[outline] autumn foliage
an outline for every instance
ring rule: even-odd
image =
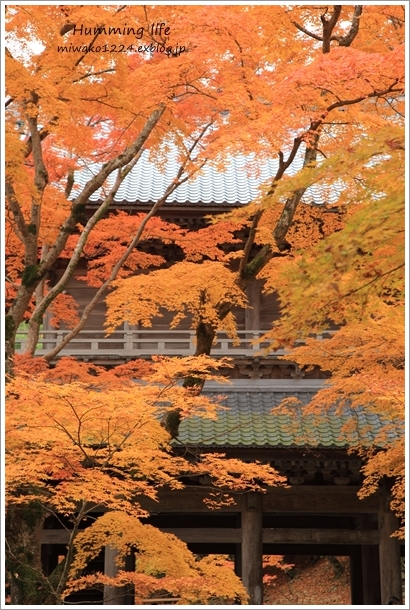
[[[247,599],[242,586],[231,570],[222,571],[220,580],[213,582],[213,561],[196,562],[194,557],[178,539],[140,521],[149,514],[143,506],[144,497],[156,500],[161,488],[182,489],[181,477],[207,475],[210,479],[208,504],[213,507],[232,501],[235,494],[250,490],[263,492],[267,486],[281,484],[283,478],[267,465],[245,464],[239,460],[225,459],[223,455],[206,455],[200,460],[192,456],[178,457],[173,454],[169,435],[161,424],[165,411],[178,408],[183,416],[216,417],[219,405],[181,385],[181,381],[195,368],[195,375],[214,380],[215,362],[203,358],[155,359],[147,372],[146,362],[133,362],[108,372],[98,367],[64,358],[52,370],[36,361],[21,361],[12,380],[8,383],[7,446],[7,499],[14,511],[31,505],[44,507],[46,515],[60,514],[70,519],[72,527],[67,554],[56,577],[37,576],[44,590],[44,599],[59,603],[70,592],[99,583],[121,585],[126,582],[137,585],[137,598],[141,600],[157,590],[165,589],[187,603],[204,602],[214,595]],[[117,548],[120,562],[134,548],[138,548],[138,568],[136,573],[119,572],[118,578],[96,575],[82,578],[82,568],[107,545]],[[94,519],[90,526],[82,533],[77,529],[87,516]],[[93,511],[107,511],[101,517],[93,518]],[[139,381],[131,378],[139,373]]]
[[[367,137],[348,154],[340,153],[333,171],[337,174],[350,168],[355,176],[360,170],[360,179],[341,195],[341,200],[361,202],[346,207],[344,228],[340,231],[327,237],[308,253],[300,253],[280,266],[265,269],[267,289],[279,291],[283,314],[280,321],[267,336],[276,344],[294,346],[294,341],[303,339],[303,345],[292,349],[289,356],[302,367],[318,366],[331,373],[331,381],[315,396],[305,413],[324,413],[331,404],[342,410],[345,406],[364,409],[381,417],[384,423],[372,449],[352,446],[353,450],[360,450],[368,458],[363,470],[365,477],[360,496],[365,496],[377,490],[380,479],[387,477],[392,483],[392,507],[400,517],[404,517],[404,450],[405,388],[404,367],[405,357],[404,334],[404,156],[403,133],[400,128],[392,128]],[[325,341],[312,336],[330,328],[336,329]]]
[[[317,365],[332,373],[332,382],[308,408],[324,410],[335,403],[356,404],[383,415],[388,422],[380,439],[383,450],[368,455],[363,494],[372,492],[381,476],[393,479],[394,509],[402,511],[403,305],[403,229],[404,7],[399,5],[150,6],[73,4],[6,7],[6,334],[6,363],[9,371],[7,424],[9,567],[15,604],[61,603],[66,593],[85,586],[115,584],[105,576],[82,577],[82,568],[108,541],[104,530],[109,524],[115,544],[125,551],[139,541],[141,571],[119,574],[115,583],[133,582],[140,598],[155,591],[161,573],[162,586],[185,603],[205,603],[216,594],[216,573],[226,599],[246,597],[238,580],[211,561],[196,562],[180,542],[141,523],[143,497],[155,498],[161,485],[179,489],[181,476],[211,475],[218,490],[240,492],[281,483],[271,469],[209,454],[197,463],[172,455],[170,436],[160,422],[169,413],[215,417],[217,407],[197,394],[204,380],[215,375],[216,364],[208,360],[218,329],[236,335],[233,307],[247,307],[246,290],[255,279],[264,279],[266,291],[279,292],[284,319],[266,337],[274,347],[303,342],[290,356],[302,366]],[[150,326],[163,307],[174,313],[173,326],[188,318],[196,334],[197,359],[133,362],[107,372],[91,364],[55,359],[66,344],[80,332],[97,303],[107,298],[107,331],[127,321]],[[182,184],[197,174],[207,162],[223,169],[228,155],[249,154],[248,172],[258,174],[261,159],[276,159],[278,168],[255,201],[195,232],[161,219],[161,209]],[[146,150],[160,169],[171,152],[179,165],[145,215],[116,210],[118,190]],[[51,578],[42,573],[39,551],[44,516],[51,513],[68,515],[74,526],[66,558]],[[63,341],[41,359],[35,356],[39,333],[46,317],[53,327],[71,329]],[[82,312],[65,289],[80,268],[84,282],[96,291]],[[24,320],[28,326],[27,354],[14,357],[17,331]],[[108,511],[79,535],[79,524],[97,504]],[[172,45],[173,53],[135,51],[137,45]],[[321,343],[310,336],[331,326],[339,331]],[[167,564],[158,552],[164,546],[175,550],[175,565]],[[110,35],[105,28],[124,28],[124,23],[142,32]],[[319,187],[323,205],[312,203],[309,187]],[[171,27],[169,33],[152,31],[150,24],[163,22]],[[180,253],[175,264],[163,254],[170,245]],[[125,52],[104,52],[113,45],[124,44]],[[91,170],[84,185],[76,172]],[[81,27],[98,29],[89,37]],[[296,158],[303,168],[294,172]],[[185,389],[186,378],[196,383]],[[154,253],[148,246],[162,244]],[[57,264],[62,274],[53,276]]]
[[[288,171],[296,155],[304,155],[304,166],[314,165],[319,158],[331,159],[343,149],[348,151],[366,130],[376,131],[400,117],[403,110],[403,15],[400,7],[335,7],[331,13],[318,7],[224,7],[120,6],[93,7],[75,6],[33,7],[29,14],[15,6],[7,10],[7,74],[6,131],[8,146],[7,178],[8,232],[8,355],[13,355],[15,334],[23,318],[29,322],[28,352],[34,353],[42,318],[50,306],[70,327],[76,324],[72,306],[59,296],[81,261],[87,260],[87,281],[99,288],[97,300],[105,297],[112,281],[138,270],[163,264],[160,256],[146,253],[136,246],[154,232],[163,242],[181,244],[187,261],[220,260],[228,267],[228,259],[219,253],[219,244],[234,240],[233,225],[207,230],[194,240],[171,227],[138,218],[105,220],[121,184],[146,148],[160,168],[171,150],[176,151],[180,167],[148,214],[151,219],[178,187],[211,161],[223,168],[227,153],[255,154],[249,170],[258,172],[257,158],[279,158],[279,169],[265,193],[268,199],[281,187],[282,212],[248,209],[247,224],[253,225],[236,280],[241,289],[271,260],[287,248],[293,219],[306,188],[288,187]],[[113,43],[103,27],[124,28],[124,24],[144,28],[141,43],[184,45],[186,52],[171,56],[159,53],[126,52],[122,53],[63,51],[87,41],[102,48]],[[56,285],[51,286],[47,277],[59,257],[68,257],[67,269]],[[168,39],[153,36],[149,23],[170,23]],[[76,182],[74,171],[92,166],[94,174],[81,188]],[[93,40],[84,39],[81,28],[96,27],[96,18],[100,27]],[[133,32],[120,35],[125,48],[136,42]],[[88,210],[89,198],[102,189],[96,208]],[[303,248],[310,243],[310,231],[299,230]],[[219,319],[227,315],[225,303],[216,308]],[[264,244],[257,257],[252,244]],[[329,174],[325,188],[332,189],[333,178]],[[85,325],[83,320],[77,324],[77,332]],[[312,225],[321,227],[320,216]]]

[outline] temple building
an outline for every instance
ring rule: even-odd
[[[270,464],[287,478],[287,487],[269,488],[265,494],[245,493],[237,497],[237,503],[212,512],[203,503],[208,481],[201,478],[189,480],[182,491],[161,491],[158,504],[148,500],[141,503],[151,512],[149,523],[182,539],[194,553],[224,553],[234,557],[236,571],[248,590],[251,605],[262,604],[262,555],[318,555],[346,556],[350,558],[352,605],[385,605],[390,597],[402,595],[401,560],[404,550],[402,542],[390,535],[398,528],[397,519],[389,509],[389,480],[382,483],[377,493],[360,501],[357,494],[362,481],[362,461],[358,454],[348,450],[352,445],[372,446],[383,424],[377,416],[357,407],[338,414],[331,409],[322,417],[306,416],[297,408],[292,417],[275,410],[284,398],[296,396],[304,406],[327,380],[328,374],[316,368],[309,372],[301,370],[295,363],[278,358],[286,353],[282,350],[273,351],[261,337],[279,316],[279,303],[274,294],[265,295],[261,280],[254,280],[246,293],[252,309],[234,311],[238,326],[239,345],[221,331],[218,335],[211,357],[231,356],[234,367],[223,372],[231,377],[231,385],[222,387],[213,382],[206,382],[203,393],[210,396],[223,394],[226,408],[215,421],[191,418],[182,421],[174,451],[217,452],[249,462],[258,461]],[[171,312],[165,312],[149,329],[125,323],[107,338],[104,328],[105,302],[100,302],[91,314],[85,327],[56,357],[71,356],[105,366],[113,366],[137,358],[149,358],[155,354],[179,356],[194,354],[194,334],[187,320],[174,330],[170,330]],[[256,175],[247,174],[247,158],[234,157],[221,169],[209,167],[179,187],[159,211],[160,217],[179,226],[195,230],[205,226],[207,215],[224,213],[251,201],[257,196],[259,186],[275,174],[275,161],[262,162]],[[159,170],[145,152],[140,161],[124,181],[115,198],[115,208],[132,213],[148,211],[173,178],[178,165],[171,159]],[[56,520],[48,519],[43,536],[43,557],[46,568],[51,572],[63,552],[68,533]],[[79,278],[86,272],[79,267],[66,288],[83,309],[95,290]],[[64,328],[52,329],[46,318],[35,355],[42,355],[57,345],[67,332]],[[105,599],[90,597],[90,602],[133,606],[132,593],[121,589],[107,589]],[[332,195],[313,188],[305,194],[304,205],[320,205],[331,200]],[[172,245],[152,243],[140,247],[151,248],[173,262],[181,255]],[[93,567],[111,575],[115,569],[115,554],[107,547],[105,555]],[[77,175],[76,179],[81,186],[92,176],[92,168]],[[353,417],[356,422],[355,430],[347,435],[342,426]],[[54,270],[56,281],[65,268],[61,260]],[[88,207],[95,209],[102,194],[97,194]],[[24,349],[24,331],[19,336],[19,351]]]

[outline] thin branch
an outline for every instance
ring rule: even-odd
[[[292,21],[292,23],[298,30],[312,38],[318,41],[323,42],[323,38],[322,37],[307,30],[302,26],[296,22],[294,21]]]
[[[5,538],[6,554],[14,560],[19,566],[23,567],[30,572],[36,574],[39,579],[43,584],[45,588],[49,590],[54,597],[55,595],[54,589],[51,584],[41,568],[40,569],[35,567],[31,564],[23,561],[20,559],[21,555],[18,558],[13,551],[11,546],[6,536]],[[24,578],[23,580],[18,574],[15,576],[24,582]],[[23,508],[19,509],[23,511]]]
[[[66,585],[67,580],[70,568],[72,563],[74,552],[74,542],[79,530],[79,525],[84,517],[85,515],[85,502],[82,500],[80,509],[70,534],[69,542],[67,547],[68,551],[64,561],[65,561],[64,568],[62,573],[58,584],[56,588],[56,592],[59,596],[62,593]]]
[[[291,198],[287,200],[281,215],[273,232],[273,236],[280,252],[287,250],[289,246],[285,241],[285,237],[290,227],[297,207],[307,188],[296,190]],[[270,244],[265,244],[259,252],[254,257],[251,261],[246,260],[246,264],[240,264],[240,272],[238,275],[238,285],[244,289],[249,281],[257,275],[273,256],[273,251]],[[294,139],[294,144],[291,153],[286,161],[284,161],[283,152],[279,153],[280,162],[278,170],[273,182],[266,196],[272,196],[276,189],[277,183],[282,177],[287,168],[291,165],[304,137],[299,137]],[[316,149],[319,139],[318,122],[312,124],[310,129],[305,136],[306,140],[309,134],[313,135],[314,147],[307,147],[305,152],[304,167],[316,159]],[[262,216],[262,212],[256,219],[256,226],[252,225],[253,231],[251,230],[244,252],[247,258],[254,239],[256,227]],[[221,304],[221,310],[225,316],[226,307]]]
[[[106,26],[102,25],[101,25],[99,30],[97,32],[92,40],[89,45],[91,48],[93,44],[94,44],[98,37],[102,33],[102,29]],[[74,67],[77,67],[87,55],[87,53],[86,53],[79,57],[79,59],[74,63]],[[123,5],[123,6],[118,7],[118,9],[114,11],[114,15],[120,12],[125,9],[127,5]]]
[[[378,275],[368,282],[340,296],[339,295],[337,300],[343,299],[341,298],[346,298],[360,291],[376,282],[383,277],[391,274],[400,269],[405,267],[405,262],[396,267],[383,273]],[[332,301],[331,304],[337,301]]]
[[[108,176],[117,169],[124,168],[135,156],[139,154],[146,140],[152,131],[165,110],[165,106],[161,106],[152,112],[144,127],[133,143],[129,146],[120,154],[103,165],[99,172],[88,181],[80,193],[73,202],[72,210],[70,215],[64,223],[54,243],[51,247],[48,255],[45,260],[40,263],[38,271],[39,282],[44,274],[53,266],[66,244],[68,238],[76,227],[78,220],[78,210],[83,206],[85,207],[88,202],[90,197],[100,188]]]
[[[292,223],[296,209],[302,197],[308,188],[304,187],[295,191],[292,197],[287,200],[283,209],[280,217],[273,232],[273,236],[275,240],[276,244],[281,252],[287,244],[284,241],[287,233]],[[316,161],[317,148],[320,136],[320,134],[315,127],[313,133],[313,142],[311,146],[307,145],[303,165],[303,169]]]
[[[334,109],[345,106],[353,105],[370,98],[377,97],[382,97],[388,93],[403,93],[403,88],[398,89],[394,89],[395,86],[398,85],[399,81],[397,78],[386,90],[382,91],[374,91],[370,93],[351,100],[343,100],[336,102],[331,105],[326,109],[326,113],[328,113]]]
[[[388,105],[393,111],[394,112],[400,116],[400,117],[404,119],[405,117],[405,115],[395,108],[388,98],[382,98]]]
[[[62,519],[60,514],[54,511],[51,507],[40,502],[41,506],[43,507],[44,511],[49,513],[58,521],[62,528],[66,530],[66,531],[70,531],[70,528],[65,525],[63,520]]]
[[[91,231],[114,200],[114,197],[123,180],[122,173],[119,169],[116,182],[103,202],[88,221],[77,243],[70,261],[60,281],[54,286],[40,302],[36,303],[36,306],[30,318],[27,345],[27,353],[34,353],[38,338],[38,330],[44,313],[56,297],[61,291],[61,286],[64,286],[73,273],[82,253],[87,240]],[[134,165],[141,155],[141,151],[134,160],[135,161],[130,165]],[[39,284],[40,285],[44,278],[43,277]]]
[[[92,76],[97,76],[102,74],[114,72],[115,71],[113,68],[109,68],[109,69],[102,70],[95,72],[91,72],[84,75],[72,81],[74,83],[80,82],[82,80],[88,78]]]
[[[279,166],[275,176],[274,176],[272,184],[269,190],[267,191],[266,196],[269,197],[273,195],[276,189],[277,183],[283,176],[285,172],[290,166],[293,162],[302,142],[303,142],[303,137],[300,136],[294,139],[292,149],[286,161],[284,159],[283,151],[279,151]]]

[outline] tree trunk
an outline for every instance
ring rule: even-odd
[[[16,606],[33,605],[37,606],[60,603],[51,593],[48,581],[43,572],[41,562],[41,538],[45,516],[45,511],[39,503],[33,502],[26,505],[10,505],[7,509],[5,524],[6,536],[6,569],[10,580],[11,604]]]

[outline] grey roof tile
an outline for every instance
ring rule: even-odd
[[[269,159],[257,164],[258,174],[250,172],[249,167],[255,160],[254,155],[240,155],[233,157],[228,154],[225,170],[220,170],[212,165],[207,165],[191,179],[179,186],[167,203],[174,205],[224,205],[231,206],[247,204],[258,196],[261,185],[276,174],[279,162],[275,159]],[[133,170],[126,176],[115,197],[115,202],[147,204],[154,202],[161,197],[170,183],[175,177],[178,171],[177,154],[171,151],[164,165],[160,169],[150,158],[150,152],[145,150]],[[305,192],[304,201],[317,204],[336,202],[343,186],[327,188],[321,185],[314,185]],[[75,173],[75,186],[72,193],[74,198],[101,166],[93,164]],[[303,149],[289,168],[289,174],[294,174],[303,166]],[[101,187],[89,200],[95,202],[100,201],[105,193]],[[107,180],[108,188],[114,184],[115,172]]]

